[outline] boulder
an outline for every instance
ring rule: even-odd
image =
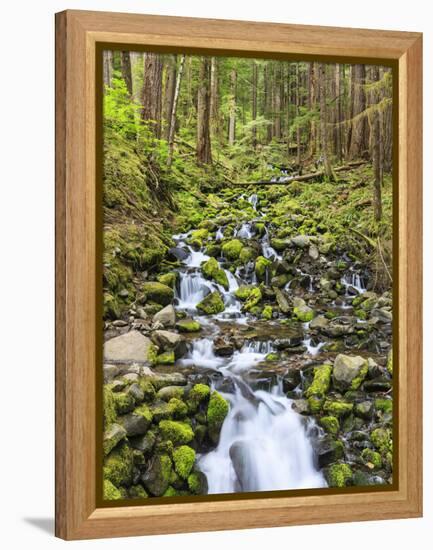
[[[167,402],[174,398],[182,399],[185,393],[185,388],[181,386],[166,386],[157,391],[156,397]]]
[[[291,310],[290,305],[283,291],[276,287],[273,287],[273,288],[277,302],[278,305],[282,313],[287,313]]]
[[[178,331],[182,333],[197,332],[201,330],[201,326],[199,322],[195,320],[191,319],[182,319],[177,322],[176,327]]]
[[[129,438],[129,442],[132,448],[140,451],[145,455],[149,454],[152,450],[155,444],[156,440],[156,436],[153,430],[149,429],[145,435]]]
[[[291,239],[291,243],[295,246],[302,249],[308,247],[310,244],[310,237],[306,235],[300,235],[296,236]]]
[[[188,250],[180,247],[173,247],[168,250],[167,254],[170,259],[178,260],[180,261],[184,261],[189,257],[190,253]]]
[[[203,275],[208,279],[212,280],[221,285],[227,290],[229,289],[229,284],[227,276],[225,271],[220,267],[218,261],[212,257],[204,263],[202,263],[201,267]]]
[[[358,389],[361,384],[364,380],[368,371],[368,363],[363,357],[357,356],[351,356],[340,354],[335,359],[333,371],[333,383],[335,388],[340,391],[354,390]]]
[[[127,436],[134,436],[141,435],[146,433],[152,421],[153,416],[151,411],[146,405],[142,405],[133,411],[133,413],[122,416],[122,425],[126,432]]]
[[[226,337],[222,336],[218,336],[214,339],[213,346],[215,355],[225,357],[229,357],[234,353],[235,349],[234,343]]]
[[[374,412],[374,405],[372,401],[363,401],[361,402],[356,404],[354,409],[355,415],[366,420],[370,420],[373,416]]]
[[[320,315],[316,317],[310,322],[310,329],[318,329],[318,330],[326,328],[329,323],[328,319],[322,315]]]
[[[197,309],[201,312],[207,315],[217,314],[223,312],[225,308],[223,300],[219,292],[216,291],[209,294],[197,305]]]
[[[156,454],[151,461],[145,473],[142,475],[141,480],[146,490],[154,496],[162,496],[166,491],[171,483],[174,473],[171,458],[166,454]]]
[[[149,361],[154,350],[154,346],[149,338],[143,335],[139,332],[133,330],[104,342],[104,360],[107,362],[145,362]]]
[[[316,245],[311,245],[309,248],[309,257],[314,260],[317,260],[319,257],[319,250]]]
[[[186,353],[186,343],[182,336],[177,333],[165,330],[157,330],[152,333],[151,340],[161,349],[165,352],[173,351],[177,359]]]
[[[174,293],[173,288],[158,282],[151,281],[143,283],[142,288],[146,299],[161,305],[165,306],[169,304],[173,301],[174,297]]]
[[[176,322],[176,317],[175,310],[173,305],[169,304],[162,309],[153,316],[153,323],[160,323],[163,327],[168,328],[174,327]]]
[[[126,437],[127,433],[124,427],[117,423],[113,423],[104,433],[103,440],[103,445],[104,455],[107,455],[120,441]]]
[[[318,442],[316,449],[319,467],[322,468],[341,459],[344,453],[344,447],[342,442],[328,435]]]

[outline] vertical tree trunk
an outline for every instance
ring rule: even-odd
[[[336,63],[335,74],[335,96],[336,94],[335,103],[335,127],[334,131],[335,149],[336,155],[338,162],[342,162],[343,155],[342,150],[342,129],[341,125],[342,121],[342,99],[343,91],[341,87],[341,65]]]
[[[105,86],[110,87],[112,86],[113,60],[113,56],[111,50],[103,50],[103,81]]]
[[[309,79],[310,83],[309,90],[309,106],[311,110],[316,110],[317,106],[318,92],[318,64],[315,62],[311,62],[309,68]],[[318,139],[317,122],[313,117],[310,123],[309,153],[310,158],[314,157],[317,151],[317,143]]]
[[[230,73],[230,94],[229,117],[229,130],[228,134],[229,140],[229,145],[232,146],[234,145],[236,134],[236,103],[237,73],[235,68],[233,68]]]
[[[321,154],[326,178],[331,181],[335,180],[329,156],[328,144],[327,123],[326,89],[326,65],[323,63],[319,63],[319,85],[320,107],[320,123],[321,145]]]
[[[166,63],[165,80],[164,93],[163,108],[164,130],[162,135],[168,142],[170,130],[170,124],[172,119],[172,115],[174,100],[176,81],[176,77],[177,55],[171,55]]]
[[[373,187],[373,203],[374,217],[375,221],[380,221],[382,217],[382,200],[381,196],[382,178],[381,140],[380,123],[380,116],[378,108],[375,107],[379,100],[379,94],[375,89],[371,93],[371,104],[373,108],[370,114],[371,136],[371,146],[373,169],[374,178]],[[371,66],[371,81],[374,83],[379,81],[379,69],[377,65]]]
[[[199,75],[199,82],[197,106],[197,162],[200,164],[211,164],[212,160],[211,151],[210,128],[210,72],[211,66],[210,59],[207,57],[203,57],[201,61]]]
[[[365,81],[365,65],[357,64],[352,67],[352,108],[351,117],[352,121],[351,126],[352,126],[349,153],[348,155],[350,159],[359,158],[363,152],[367,149],[367,122],[364,116],[357,116],[364,112],[366,108]]]
[[[300,114],[300,78],[299,63],[296,63],[296,114],[298,118]],[[296,162],[299,167],[301,163],[301,131],[300,126],[298,123],[296,130],[297,157]]]
[[[143,121],[148,121],[150,127],[157,138],[161,137],[162,94],[162,72],[163,66],[161,57],[158,53],[148,52],[145,54],[144,67],[144,75],[141,116]]]
[[[264,72],[264,76],[265,84],[264,82],[265,98],[265,117],[268,122],[266,133],[266,143],[269,143],[272,139],[273,135],[272,112],[272,94],[273,68],[272,61],[269,61],[265,66]]]
[[[273,135],[277,140],[281,140],[281,65],[278,61],[274,68],[273,93],[273,110],[274,120],[273,131]]]
[[[185,60],[185,55],[182,55],[180,61],[179,68],[177,74],[174,93],[172,109],[171,110],[171,118],[170,120],[168,138],[169,152],[167,160],[167,166],[171,166],[173,157],[176,126],[176,119],[177,107],[180,89],[183,71]]]
[[[254,60],[252,63],[252,120],[256,122],[257,116],[257,95],[258,73],[257,63]],[[257,127],[254,125],[252,129],[252,145],[255,150],[257,146]]]
[[[219,109],[219,62],[217,57],[211,57],[211,74],[210,97],[210,109],[211,129],[216,136],[217,136],[219,141],[221,141],[221,127]]]
[[[132,85],[132,75],[131,66],[130,51],[121,51],[121,69],[122,77],[126,85],[129,94],[131,97],[133,92]]]

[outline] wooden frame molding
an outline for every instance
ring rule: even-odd
[[[286,525],[415,517],[422,515],[422,256],[422,34],[414,33],[321,27],[80,11],[65,11],[56,15],[56,536],[66,539],[75,539],[278,526]],[[95,47],[101,42],[122,44],[131,49],[135,46],[162,47],[220,54],[290,57],[372,62],[387,60],[398,68],[398,166],[398,231],[396,235],[398,300],[397,309],[398,363],[398,448],[397,489],[388,491],[342,492],[334,494],[196,502],[98,508],[96,504],[95,473],[96,448],[95,369],[98,363],[95,335],[97,323],[95,261],[97,224],[95,141],[96,118],[95,103]]]

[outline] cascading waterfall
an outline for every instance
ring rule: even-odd
[[[243,377],[256,368],[274,349],[272,341],[249,340],[229,357],[220,357],[214,353],[214,338],[220,331],[218,323],[227,319],[240,323],[247,323],[247,316],[241,310],[241,304],[234,294],[240,283],[255,283],[254,265],[251,270],[237,270],[234,274],[224,267],[224,260],[218,260],[227,275],[229,290],[201,276],[200,264],[210,258],[202,251],[193,250],[186,242],[190,233],[174,236],[178,245],[189,251],[189,255],[179,270],[179,279],[177,293],[177,308],[196,314],[196,305],[210,292],[218,290],[223,297],[225,308],[224,313],[209,316],[205,324],[211,336],[192,341],[188,354],[178,362],[182,366],[217,371],[226,379],[230,379],[234,389],[231,393],[220,392],[230,402],[230,410],[223,424],[218,445],[214,450],[199,457],[198,465],[208,478],[209,493],[229,493],[241,491],[262,491],[322,487],[327,486],[323,476],[315,467],[310,433],[315,425],[313,421],[305,419],[293,410],[291,400],[286,397],[280,385],[276,384],[270,391],[254,390]],[[264,257],[275,259],[281,258],[269,243],[267,228],[261,242]],[[253,222],[244,222],[236,233],[237,238],[248,239],[254,235]],[[310,339],[306,337],[303,342],[308,352],[313,356],[319,352],[321,345],[313,346]],[[258,197],[253,195],[247,200],[257,209]],[[218,228],[216,239],[223,239],[223,229]],[[308,331],[308,325],[303,328]]]

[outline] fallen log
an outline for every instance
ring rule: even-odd
[[[245,186],[252,185],[280,185],[289,184],[295,181],[299,182],[312,180],[313,179],[317,179],[324,176],[324,170],[299,176],[286,176],[282,177],[283,181],[279,181],[267,180],[255,182],[237,182],[233,184],[235,185]],[[337,167],[332,170],[335,172],[340,172],[352,169],[367,163],[364,161],[358,161],[356,162],[351,162],[346,165]]]

